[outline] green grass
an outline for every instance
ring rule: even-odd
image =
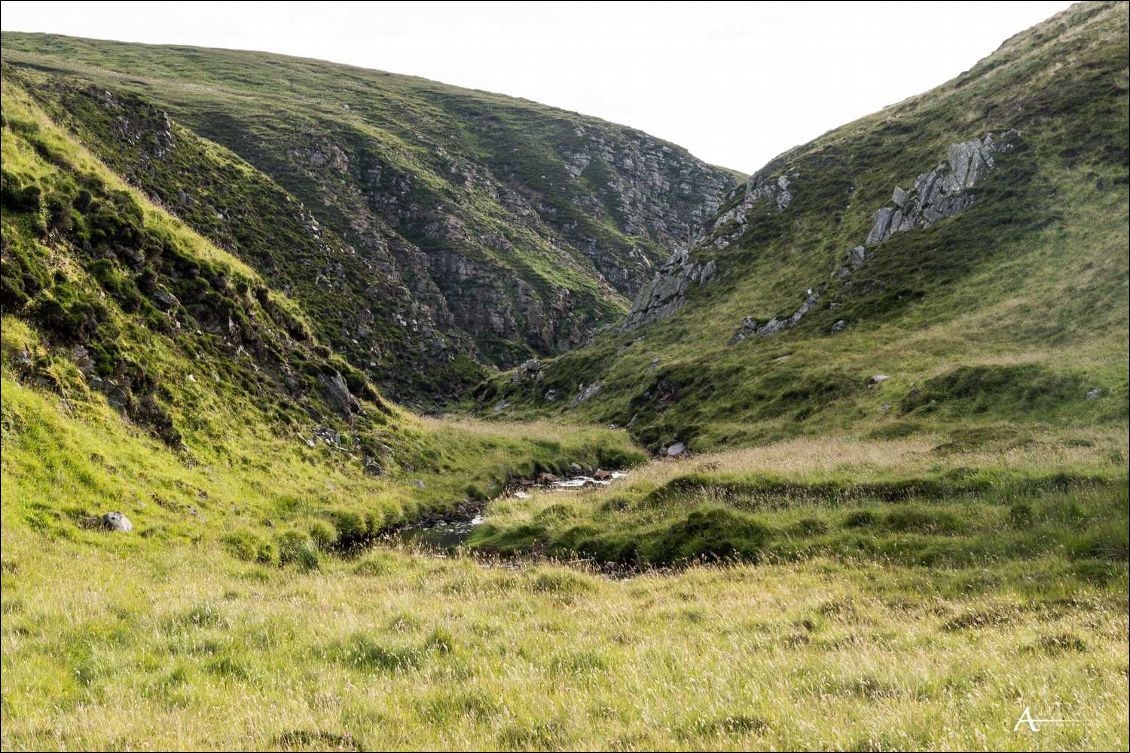
[[[33,532],[5,527],[3,565],[3,744],[6,749],[115,747],[345,749],[461,747],[504,749],[585,748],[645,749],[854,748],[1126,749],[1126,571],[1103,583],[1082,581],[1073,562],[1055,554],[1022,562],[945,569],[816,560],[801,564],[694,568],[678,575],[653,575],[615,581],[548,564],[517,570],[383,550],[303,574],[235,561],[213,544],[112,553],[66,540],[45,548]],[[1077,725],[1046,725],[1037,735],[1012,730],[1025,706],[1038,716],[1085,720]]]
[[[203,235],[257,267],[273,287],[287,290],[302,303],[321,337],[394,397],[427,405],[454,399],[496,365],[509,365],[574,346],[597,327],[616,321],[650,268],[714,206],[739,176],[699,162],[682,149],[624,127],[527,102],[374,71],[261,53],[120,44],[45,35],[4,33],[5,79],[26,86],[46,110],[108,164]],[[566,165],[580,152],[592,160],[583,173],[571,178]],[[655,164],[654,177],[625,166]]]
[[[0,748],[23,749],[1127,749],[1128,639],[1126,4],[1085,4],[1017,37],[956,81],[785,154],[772,167],[798,171],[789,212],[758,214],[741,243],[715,253],[720,273],[674,318],[544,362],[541,382],[502,376],[477,390],[487,421],[460,415],[420,417],[390,402],[382,386],[418,400],[477,378],[486,362],[554,350],[453,319],[439,366],[387,319],[423,296],[425,281],[374,272],[340,248],[369,233],[441,258],[444,236],[427,225],[452,205],[458,255],[544,297],[571,290],[575,325],[609,320],[625,301],[573,242],[590,236],[616,254],[633,244],[655,259],[667,227],[627,236],[613,167],[595,161],[573,182],[562,177],[564,155],[595,134],[625,149],[643,136],[549,108],[411,79],[261,54],[143,46],[4,34],[0,456]],[[946,144],[1006,126],[1020,128],[1025,146],[989,176],[964,214],[884,243],[847,289],[832,288],[801,325],[773,339],[725,345],[740,318],[790,310],[862,235],[891,188],[936,163]],[[304,132],[337,144],[352,165],[381,165],[379,197],[401,184],[418,212],[393,221],[355,193],[357,175],[303,169]],[[390,534],[403,524],[486,500],[485,520],[458,551],[417,551]],[[610,487],[502,498],[512,481],[572,466],[630,469]],[[538,194],[551,211],[529,218],[488,187]],[[1081,720],[1031,733],[1013,729],[1025,707],[1036,717]],[[360,280],[373,308],[372,342],[356,335]],[[338,262],[349,283],[325,297],[314,273]],[[501,312],[508,298],[486,281],[463,294]],[[692,456],[651,462],[634,438],[651,450],[682,439]],[[114,509],[132,519],[131,534],[103,531],[97,517]],[[122,139],[117,118],[150,124]],[[581,383],[603,388],[570,410]],[[679,197],[674,216],[689,217],[695,200]],[[299,200],[323,227],[310,232]]]
[[[563,415],[626,427],[653,451],[680,439],[699,451],[828,432],[893,430],[895,424],[914,422],[943,432],[969,425],[1037,422],[1060,426],[1125,425],[1130,402],[1127,343],[1130,269],[1126,250],[1128,199],[1127,7],[1124,3],[1082,4],[1008,41],[997,52],[952,82],[850,124],[776,158],[766,169],[769,176],[789,172],[794,201],[783,213],[769,206],[755,212],[738,241],[720,251],[707,242],[692,253],[697,261],[715,260],[718,271],[708,286],[692,286],[688,302],[676,315],[626,333],[608,332],[591,345],[546,361],[538,384],[514,383],[501,375],[477,389],[478,408],[488,417],[504,402],[506,418]],[[893,186],[905,187],[944,158],[948,145],[1007,128],[1019,130],[1021,142],[977,187],[972,207],[927,229],[901,233],[882,243],[846,285],[832,277],[848,249],[863,242],[878,208],[889,204]],[[820,303],[798,326],[775,336],[727,344],[744,317],[768,318],[797,309],[809,287],[822,291]],[[572,399],[595,380],[604,385],[597,395],[575,407]],[[867,385],[876,373],[892,377],[880,386]]]
[[[1058,555],[1076,566],[1081,578],[1115,579],[1127,566],[1127,520],[1126,431],[1098,432],[1091,430],[1068,435],[1034,434],[1019,443],[1006,434],[963,445],[961,437],[920,438],[885,441],[823,438],[701,456],[691,460],[656,463],[611,487],[578,492],[538,492],[528,499],[498,501],[468,542],[471,549],[507,556],[538,554],[564,560],[579,559],[624,568],[684,567],[701,562],[797,562],[817,558],[879,561],[910,566],[961,567]]]

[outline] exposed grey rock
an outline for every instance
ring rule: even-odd
[[[578,394],[571,403],[571,408],[579,405],[599,393],[603,386],[601,382],[594,382],[586,387],[582,384]]]
[[[716,265],[713,260],[701,263],[691,260],[691,249],[684,249],[675,253],[660,269],[656,276],[640,291],[622,327],[623,330],[629,330],[651,321],[669,317],[681,308],[692,285],[704,285],[715,275]]]
[[[880,384],[886,381],[890,378],[887,374],[876,374],[871,377],[868,382],[871,385],[875,385]]]
[[[790,174],[772,176],[762,171],[753,175],[737,190],[741,192],[742,199],[728,210],[711,221],[690,245],[675,252],[659,269],[654,277],[640,290],[621,329],[629,330],[649,322],[667,318],[679,310],[685,303],[688,292],[695,285],[707,285],[717,272],[717,262],[712,259],[700,262],[693,258],[696,251],[709,248],[724,249],[743,234],[755,207],[767,204],[780,212],[786,210],[793,200]]]
[[[325,393],[332,407],[343,416],[348,417],[359,407],[357,400],[352,396],[344,379],[340,373],[335,370],[331,375],[322,375],[321,379]]]
[[[532,358],[523,363],[515,369],[511,376],[511,383],[515,385],[531,383],[540,383],[544,376],[541,363],[538,359]]]
[[[831,333],[837,333],[841,332],[845,329],[847,325],[846,321],[841,319],[836,321],[831,328]]]
[[[729,340],[730,345],[741,342],[751,336],[768,337],[795,326],[806,315],[815,307],[820,298],[820,294],[816,291],[809,289],[806,294],[805,301],[790,315],[786,317],[775,317],[763,323],[751,317],[746,317],[738,329]]]
[[[686,450],[685,444],[682,442],[676,442],[665,449],[667,457],[676,457],[683,454]]]
[[[370,457],[366,456],[364,459],[364,471],[367,475],[376,476],[381,476],[385,473],[384,469],[377,461]]]
[[[104,514],[100,519],[102,527],[109,531],[127,533],[132,531],[133,527],[131,521],[121,512],[114,511]]]
[[[1020,135],[1015,131],[1007,130],[1000,133],[988,133],[983,138],[952,144],[947,151],[947,159],[931,170],[921,174],[916,178],[913,188],[908,192],[896,186],[892,195],[893,206],[883,207],[877,213],[865,245],[869,247],[877,245],[893,234],[916,228],[927,227],[941,219],[954,215],[970,206],[975,198],[966,191],[974,186],[994,167],[997,155],[1013,151]]]
[[[1092,400],[1096,399],[1101,396],[1104,392],[1104,390],[1100,388],[1093,388],[1086,393],[1086,400]]]
[[[337,431],[330,427],[324,426],[320,426],[314,429],[313,436],[317,439],[321,439],[325,444],[337,446],[341,443],[341,436]]]
[[[174,308],[180,304],[179,300],[169,291],[163,287],[158,287],[154,292],[152,297],[159,307],[166,311]]]
[[[879,210],[876,216],[874,225],[867,238],[865,245],[870,246],[876,245],[890,235],[891,231],[892,220],[895,216],[896,210],[891,207],[884,207]]]

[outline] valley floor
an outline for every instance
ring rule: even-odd
[[[697,567],[676,575],[654,574],[614,581],[552,564],[519,569],[394,551],[378,551],[304,575],[239,564],[208,547],[151,553],[139,560],[67,546],[45,548],[33,535],[6,536],[4,548],[4,748],[319,748],[342,749],[586,748],[1065,749],[1127,748],[1127,611],[1125,575],[1101,584],[1082,584],[1061,557],[1005,566],[937,569],[818,560],[793,565]],[[1035,718],[1078,719],[1076,723],[1012,729],[1026,707]]]
[[[760,565],[732,561],[611,578],[544,559],[435,554],[379,545],[352,556],[327,555],[311,570],[243,561],[210,537],[176,545],[109,547],[9,524],[3,530],[3,748],[573,749],[1127,749],[1128,649],[1125,476],[1116,449],[1126,436],[1119,430],[1001,450],[949,453],[923,438],[893,441],[808,440],[648,465],[613,486],[589,492],[535,492],[531,499],[497,501],[486,512],[495,533],[535,520],[581,518],[613,499],[640,499],[682,477],[721,481],[782,472],[817,489],[817,478],[851,478],[855,487],[908,474],[977,477],[1004,461],[1019,475],[1059,469],[1069,478],[1091,478],[1087,489],[1037,489],[1032,497],[994,497],[995,492],[938,501],[959,528],[884,528],[893,510],[925,507],[921,500],[881,502],[846,492],[847,503],[798,499],[759,518],[772,534]],[[863,505],[875,511],[872,552],[845,546],[834,521]],[[995,528],[1009,549],[980,552],[981,525]],[[798,531],[823,538],[821,547],[773,545]],[[929,566],[892,554],[905,549],[941,552]],[[1026,708],[1033,718],[1078,720],[1014,729]],[[709,503],[741,509],[752,497],[719,494]],[[958,558],[934,539],[974,553]],[[829,525],[795,524],[823,514]],[[701,505],[688,496],[667,506]],[[1033,542],[1015,531],[1036,530]]]

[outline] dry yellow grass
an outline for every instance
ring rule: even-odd
[[[615,581],[560,567],[511,568],[383,550],[306,575],[241,565],[209,547],[174,549],[125,558],[61,543],[45,548],[34,535],[4,531],[3,748],[14,750],[40,748],[563,748],[1094,749],[1127,747],[1127,618],[1125,589],[1056,587],[1054,577],[1028,584],[1019,571],[937,570],[815,561],[804,565],[708,568]],[[1037,733],[1012,728],[1026,706],[1038,717],[1080,719],[1079,723],[1046,726]]]

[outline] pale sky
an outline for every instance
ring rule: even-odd
[[[176,3],[154,2],[109,3],[3,2],[0,23],[4,30],[49,32],[102,39],[271,51],[426,77],[437,81],[517,96],[625,124],[682,145],[704,160],[750,173],[793,145],[804,143],[835,127],[947,81],[996,49],[1005,39],[1069,6],[1069,2],[977,2],[537,3],[356,3],[350,2]]]

